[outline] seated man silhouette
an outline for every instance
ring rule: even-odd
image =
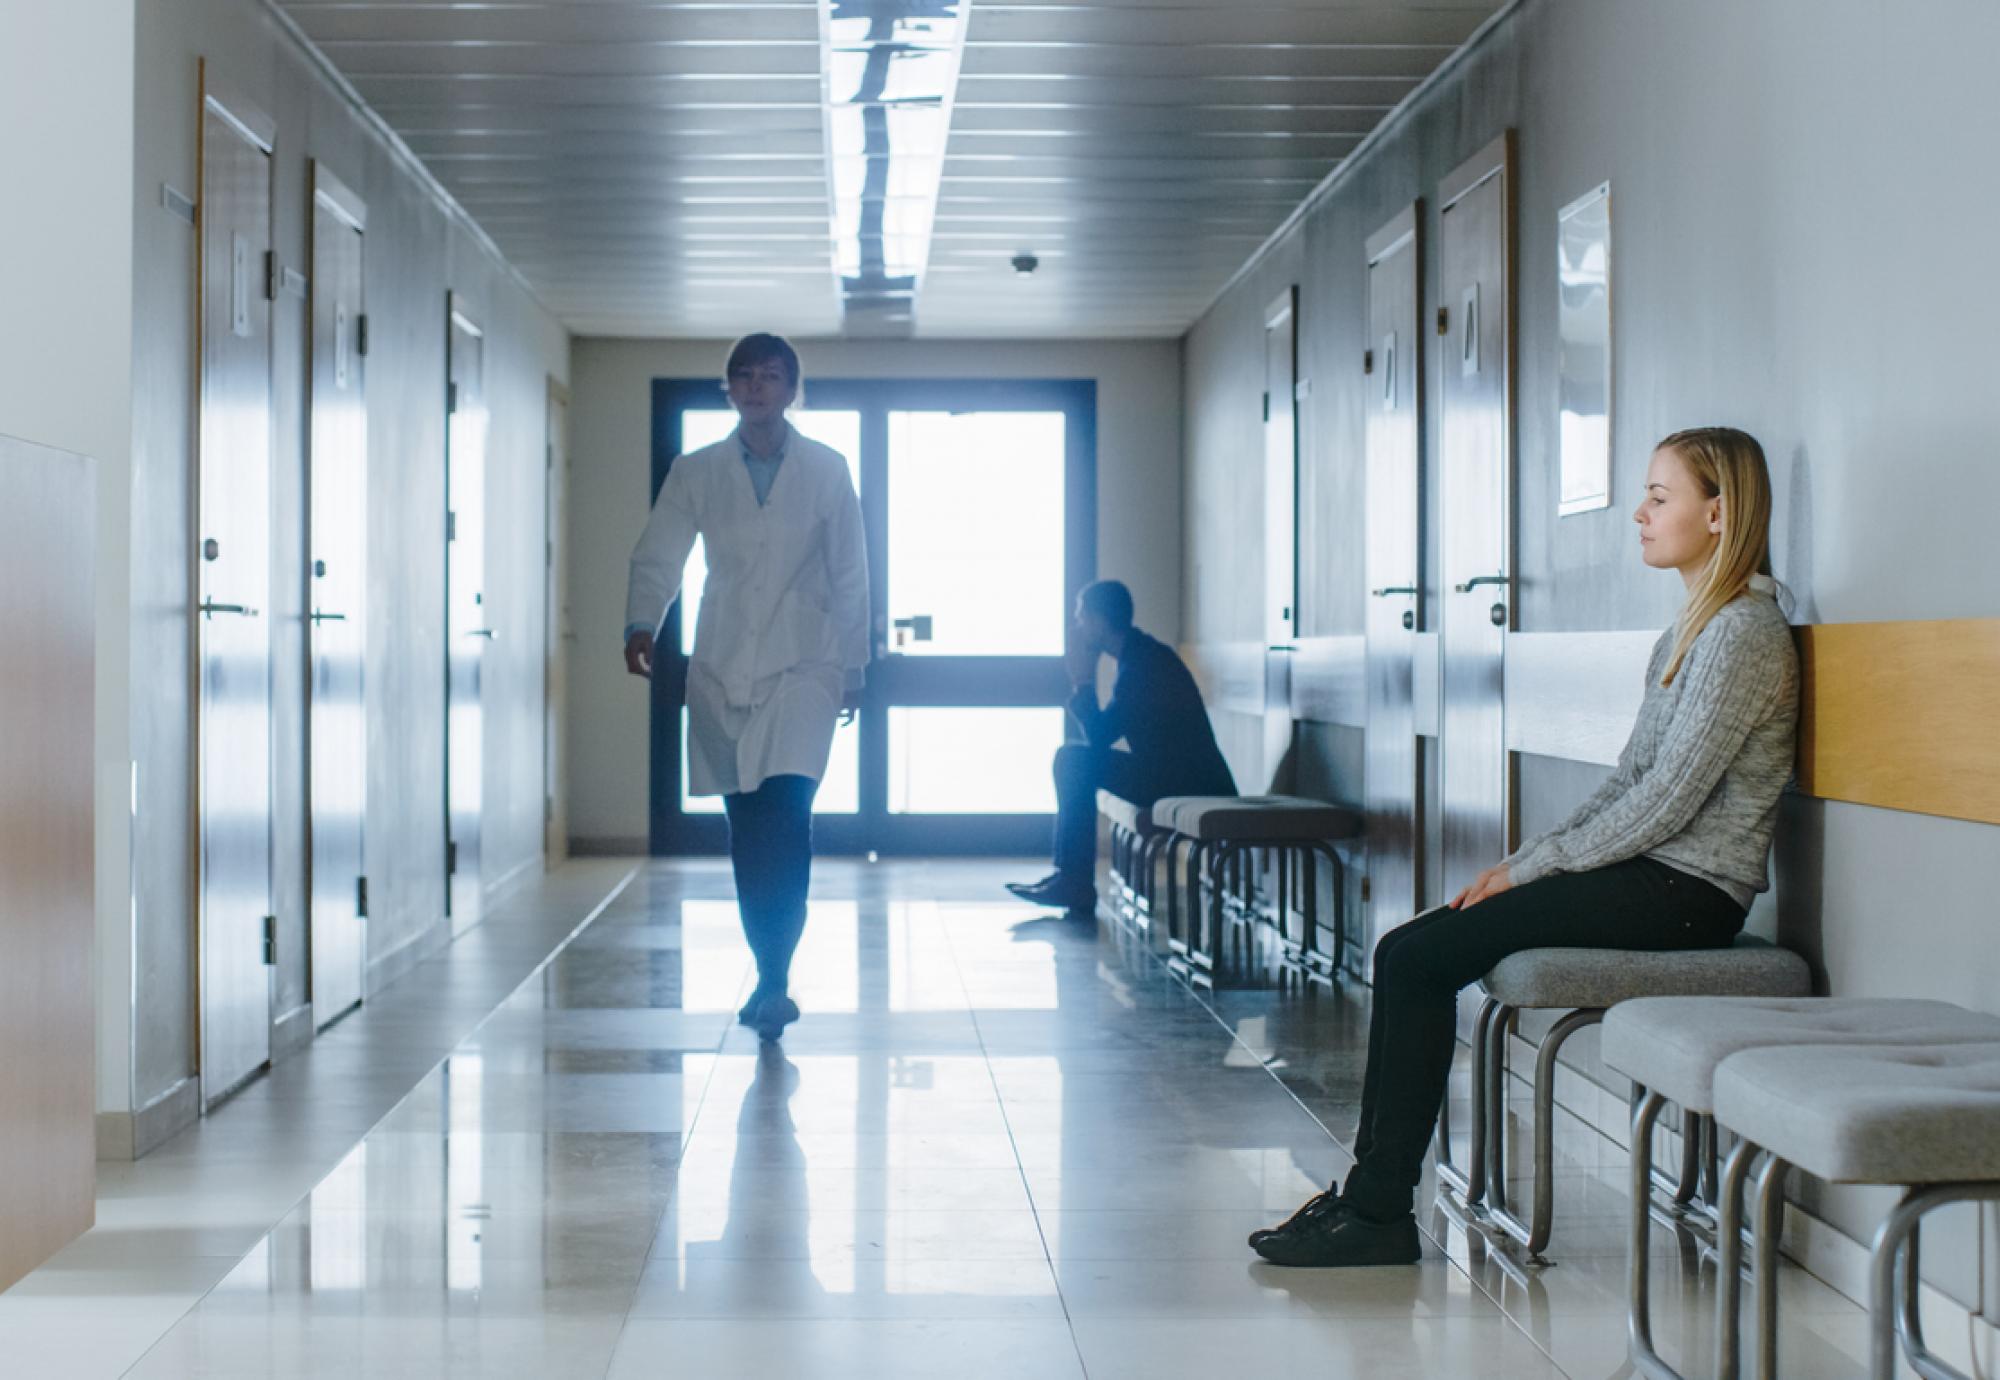
[[[1085,743],[1060,747],[1054,760],[1057,812],[1054,841],[1054,873],[1037,884],[1012,883],[1007,889],[1026,901],[1071,911],[1088,910],[1095,905],[1096,793],[1103,788],[1141,807],[1172,795],[1237,795],[1235,784],[1217,744],[1197,686],[1175,650],[1133,626],[1133,599],[1125,584],[1106,579],[1080,591],[1065,660],[1073,689],[1067,708],[1083,732]],[[1099,657],[1109,655],[1119,666],[1110,703],[1100,706],[1095,682]],[[1113,747],[1122,740],[1130,750]]]

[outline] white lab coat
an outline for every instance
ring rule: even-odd
[[[845,689],[859,689],[870,654],[867,559],[860,510],[845,459],[834,450],[793,431],[765,504],[760,507],[736,434],[674,461],[631,558],[627,626],[642,624],[656,631],[680,588],[684,566],[698,535],[703,539],[708,570],[687,684],[689,790],[696,796],[754,791],[768,777],[787,774],[823,777]]]

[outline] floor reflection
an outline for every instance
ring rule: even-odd
[[[1165,1377],[1300,1371],[1342,1377],[1611,1377],[1623,1374],[1623,1152],[1577,1122],[1558,1133],[1558,1270],[1536,1269],[1445,1200],[1426,1200],[1427,1258],[1418,1266],[1359,1272],[1284,1271],[1255,1260],[1243,1238],[1347,1170],[1369,999],[1363,985],[1240,984],[1197,994],[1172,976],[1145,938],[997,900],[1004,864],[822,864],[795,976],[805,1018],[772,1047],[733,1021],[752,978],[722,866],[693,862],[652,864],[398,1102],[313,1190],[263,1220],[264,1237],[153,1327],[134,1375],[618,1376]],[[1656,1230],[1656,1333],[1683,1370],[1709,1345],[1713,1265],[1680,1231]],[[1818,1376],[1863,1375],[1858,1309],[1807,1276],[1787,1273],[1785,1346]],[[183,1171],[199,1187],[268,1179],[287,1142],[282,1124],[257,1143],[214,1140]],[[393,1056],[397,1035],[361,1026],[369,1048]],[[325,1082],[301,1117],[341,1102],[340,1088]]]

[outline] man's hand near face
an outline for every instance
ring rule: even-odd
[[[1072,626],[1068,634],[1065,651],[1065,668],[1072,688],[1081,688],[1095,682],[1099,653],[1089,643],[1080,629]]]

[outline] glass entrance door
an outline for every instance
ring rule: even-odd
[[[798,431],[843,453],[856,477],[868,538],[876,654],[857,725],[839,729],[817,806],[816,843],[821,852],[916,854],[1039,852],[1047,847],[1054,804],[1049,761],[1065,737],[1063,649],[1070,605],[1095,568],[1094,385],[1088,382],[807,381],[808,407],[792,414]],[[704,567],[698,547],[668,626],[654,693],[652,847],[656,853],[714,852],[727,846],[719,799],[686,794],[683,688]],[[655,492],[672,457],[728,436],[735,422],[713,382],[655,381]]]

